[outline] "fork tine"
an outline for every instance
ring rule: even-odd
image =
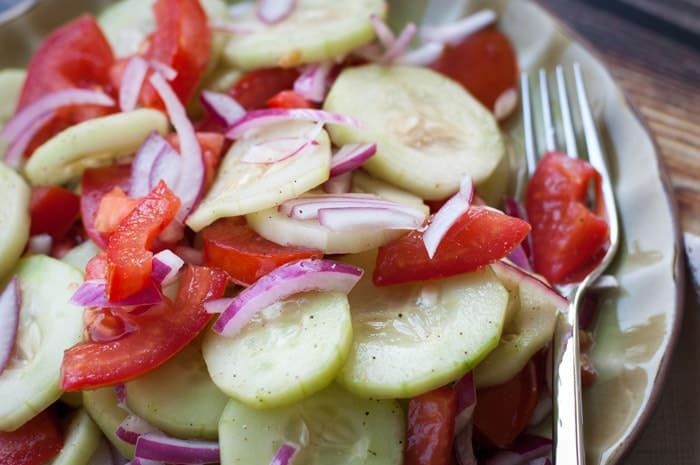
[[[528,172],[529,177],[534,173],[537,163],[537,158],[535,146],[532,112],[528,74],[524,71],[521,75],[520,83],[522,100],[523,121],[524,143]]]
[[[545,145],[545,151],[552,151],[556,150],[555,137],[555,131],[551,111],[551,104],[549,94],[549,88],[547,74],[544,69],[539,69],[539,83],[541,103]]]
[[[560,105],[562,122],[566,151],[569,156],[573,158],[579,158],[573,124],[572,116],[569,103],[568,95],[564,73],[562,65],[556,66],[556,77],[558,93],[558,97]]]

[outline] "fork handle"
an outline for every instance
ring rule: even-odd
[[[578,313],[578,306],[581,300],[575,297],[571,302],[567,314],[560,314],[556,326],[554,344],[554,364],[553,391],[554,397],[553,426],[554,446],[553,457],[555,465],[585,465],[585,457],[582,410],[579,336]]]

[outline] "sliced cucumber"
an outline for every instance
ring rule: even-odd
[[[5,69],[0,71],[0,129],[4,124],[13,115],[17,104],[26,75],[26,71],[21,69]],[[0,149],[0,154],[4,151]]]
[[[70,127],[59,133],[37,148],[25,166],[25,174],[32,185],[63,184],[81,175],[85,168],[112,164],[115,160],[135,152],[151,132],[156,131],[164,135],[168,130],[169,124],[165,115],[160,111],[149,109],[139,109],[129,112],[123,112],[88,120]]]
[[[505,147],[499,128],[492,114],[455,82],[431,70],[424,68],[397,66],[366,65],[345,69],[334,83],[324,103],[325,109],[357,118],[366,124],[365,128],[330,127],[331,138],[336,145],[357,142],[373,141],[378,144],[377,153],[364,164],[364,168],[373,175],[405,189],[425,199],[440,200],[456,192],[462,178],[469,174],[478,185],[487,181],[505,155]]]
[[[429,207],[424,203],[423,199],[413,194],[374,177],[361,170],[357,170],[353,172],[351,188],[352,192],[373,194],[383,199],[392,201],[411,206],[423,211],[427,216],[429,213]]]
[[[89,260],[99,253],[100,249],[92,240],[89,239],[70,250],[60,260],[73,266],[82,272],[85,268]]]
[[[134,446],[125,442],[116,436],[116,432],[121,422],[127,417],[128,413],[118,405],[117,397],[113,386],[99,389],[83,391],[83,404],[85,409],[107,438],[124,457],[131,459],[134,455]]]
[[[220,421],[219,432],[222,465],[269,465],[280,446],[287,441],[300,446],[294,458],[294,463],[306,465],[401,465],[403,456],[405,424],[403,412],[397,402],[389,400],[365,400],[356,398],[336,385],[332,385],[324,390],[292,406],[263,410],[256,410],[234,399],[228,403]]]
[[[216,179],[206,196],[197,208],[188,219],[187,223],[193,230],[198,231],[220,218],[241,215],[266,209],[277,205],[284,201],[298,196],[322,183],[328,178],[330,165],[330,143],[326,132],[322,130],[316,138],[318,145],[310,145],[299,153],[285,160],[271,164],[247,163],[240,160],[252,146],[266,140],[306,137],[314,127],[312,123],[300,121],[294,121],[271,125],[237,140],[223,160]]]
[[[53,459],[49,464],[52,465],[86,465],[98,448],[102,435],[100,430],[87,413],[82,408],[73,415],[65,435],[63,447],[58,456]]]
[[[503,262],[498,262],[490,266],[509,292],[515,304],[513,313],[504,326],[499,344],[475,369],[474,375],[477,387],[485,387],[504,383],[520,372],[535,353],[552,340],[557,314],[567,310],[568,301],[559,295],[545,283],[514,266]]]
[[[376,256],[373,252],[359,255],[349,256],[343,260],[364,268],[365,275],[349,294],[353,327],[353,345],[348,359],[337,380],[352,392],[363,397],[384,398],[405,398],[417,395],[453,381],[478,364],[498,343],[508,301],[508,293],[490,269],[419,283],[376,288],[370,280]]]
[[[82,406],[82,394],[79,390],[74,392],[65,392],[61,395],[60,400],[63,403],[69,406],[74,408],[78,408]]]
[[[62,393],[59,387],[60,369],[64,350],[81,341],[83,328],[82,308],[68,303],[70,297],[82,281],[82,274],[72,267],[57,260],[41,255],[35,255],[20,261],[14,272],[19,278],[21,298],[20,321],[13,354],[6,368],[0,376],[0,431],[12,431],[59,399]]]
[[[15,265],[22,253],[29,237],[30,223],[29,210],[30,190],[23,178],[12,169],[0,162],[0,197],[4,205],[0,210],[0,283]]]
[[[243,29],[250,29],[252,33],[241,33],[233,35],[224,49],[224,58],[233,66],[247,70],[257,68],[274,66],[293,67],[301,64],[341,58],[356,48],[371,41],[375,36],[369,19],[372,13],[383,18],[386,12],[385,2],[381,0],[357,0],[342,2],[335,0],[297,0],[295,9],[290,16],[276,24],[265,24],[257,19],[255,9],[233,19],[233,24]]]
[[[347,356],[352,341],[352,329],[347,298],[343,293],[323,292],[300,294],[284,301],[270,306],[261,312],[235,337],[225,337],[212,332],[206,335],[203,345],[203,353],[212,379],[224,392],[254,408],[268,408],[292,404],[326,387],[334,379]]]
[[[170,435],[183,438],[195,438],[216,439],[218,435],[218,420],[229,398],[212,383],[198,343],[194,343],[188,346],[172,359],[157,369],[133,381],[126,383],[127,399],[128,406],[138,415],[156,427]]]

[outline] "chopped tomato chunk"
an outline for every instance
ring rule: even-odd
[[[54,241],[59,241],[65,237],[78,217],[80,209],[80,197],[69,190],[56,186],[42,186],[31,189],[30,216],[31,220],[30,235],[47,234],[51,236]]]
[[[410,400],[408,406],[407,444],[404,455],[404,465],[447,465],[451,463],[457,404],[456,392],[448,385],[421,395]]]
[[[131,165],[117,165],[88,169],[83,174],[81,184],[80,208],[83,225],[87,234],[99,247],[104,248],[107,246],[108,234],[97,230],[95,223],[101,201],[104,196],[116,187],[127,193],[130,187],[131,169]]]
[[[229,93],[241,106],[247,110],[252,110],[264,108],[269,100],[282,91],[292,89],[295,81],[299,75],[298,71],[294,69],[272,68],[266,68],[253,71],[246,74],[236,83]]]
[[[139,201],[128,196],[117,186],[102,197],[95,221],[95,229],[102,233],[109,233],[113,232],[121,221],[135,208]]]
[[[60,452],[63,446],[63,437],[59,421],[53,409],[50,408],[40,413],[16,430],[12,432],[0,432],[0,464],[7,465],[40,465],[49,461]]]
[[[292,90],[283,90],[275,95],[267,101],[267,106],[271,108],[293,109],[296,108],[313,108],[312,104],[299,94]]]

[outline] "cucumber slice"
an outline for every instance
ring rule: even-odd
[[[318,145],[309,146],[296,155],[279,162],[271,164],[246,163],[240,160],[253,145],[262,141],[286,138],[302,138],[307,136],[314,127],[313,123],[301,121],[291,121],[272,125],[263,128],[237,140],[223,159],[217,177],[208,193],[195,211],[188,218],[187,223],[193,230],[198,231],[220,218],[241,215],[266,209],[277,205],[284,201],[298,196],[322,183],[328,178],[330,166],[330,143],[326,132],[322,130],[316,138]]]
[[[372,270],[377,253],[366,253],[361,255],[348,256],[343,260],[364,268],[365,275],[349,294],[354,337],[351,352],[337,380],[352,392],[363,397],[384,398],[406,398],[415,396],[455,380],[479,363],[498,343],[508,301],[508,293],[490,269],[419,283],[376,288],[371,281]]]
[[[422,210],[427,216],[429,213],[429,207],[424,203],[422,198],[379,179],[373,177],[361,170],[357,170],[353,172],[351,188],[352,192],[373,194],[383,199],[400,203]]]
[[[505,147],[498,125],[490,112],[455,82],[429,69],[403,66],[364,65],[345,69],[332,86],[324,104],[325,109],[357,118],[367,125],[362,129],[337,126],[330,128],[331,138],[336,145],[369,141],[378,142],[377,153],[364,164],[364,168],[373,175],[405,189],[425,199],[438,200],[457,192],[461,179],[467,174],[472,176],[477,186],[489,178],[505,155]]]
[[[352,341],[352,329],[347,298],[345,294],[333,292],[300,294],[284,301],[270,306],[261,312],[235,337],[225,337],[212,332],[208,333],[203,344],[203,352],[212,380],[227,394],[254,408],[277,407],[294,403],[326,387],[334,379],[347,356]]]
[[[66,253],[61,259],[61,261],[73,266],[82,272],[84,271],[88,261],[100,252],[100,249],[92,240],[88,240],[76,246]]]
[[[356,48],[371,41],[375,37],[369,18],[373,14],[384,18],[386,11],[385,1],[379,0],[357,0],[342,2],[335,0],[297,0],[295,9],[290,16],[276,24],[264,24],[257,19],[255,9],[231,20],[242,29],[251,29],[251,33],[234,34],[224,48],[224,58],[230,65],[247,70],[273,66],[293,67],[301,64],[341,58]]]
[[[280,446],[287,441],[300,445],[293,463],[308,465],[401,465],[403,456],[405,424],[403,412],[397,402],[390,400],[365,400],[356,398],[336,385],[331,385],[326,389],[292,406],[265,410],[256,410],[233,399],[228,403],[220,421],[219,432],[222,465],[269,465]]]
[[[9,120],[14,113],[26,75],[26,71],[21,69],[5,69],[0,71],[0,128]],[[0,153],[5,152],[1,148]]]
[[[228,399],[212,382],[203,359],[199,344],[195,343],[188,346],[167,363],[139,378],[126,384],[127,402],[132,411],[159,429],[172,436],[183,438],[195,438],[216,439],[218,435],[218,425],[219,419]]]
[[[29,210],[30,190],[23,178],[12,169],[0,162],[0,197],[4,205],[0,210],[0,283],[15,265],[22,253],[29,237],[30,223]]]
[[[75,392],[65,392],[61,395],[60,400],[63,403],[71,407],[76,408],[82,407],[82,394],[79,390]]]
[[[61,397],[62,392],[59,387],[60,369],[64,350],[81,341],[83,328],[82,308],[68,303],[70,296],[82,281],[82,274],[72,267],[57,260],[41,255],[35,255],[20,261],[15,271],[19,278],[21,297],[20,319],[14,353],[0,379],[0,431],[13,431]]]
[[[121,422],[127,417],[128,413],[118,405],[117,397],[113,386],[99,389],[83,391],[83,406],[97,425],[107,438],[124,457],[131,459],[134,455],[134,446],[125,442],[116,436],[116,432]]]
[[[506,320],[499,345],[475,368],[474,376],[477,387],[485,387],[504,383],[520,372],[534,354],[552,340],[557,314],[567,310],[568,302],[542,281],[518,268],[505,262],[497,262],[490,266],[508,290],[514,303],[514,313]]]
[[[89,167],[108,165],[120,158],[134,153],[153,130],[165,135],[170,125],[162,112],[150,109],[138,109],[130,112],[122,112],[88,120],[68,128],[53,137],[35,150],[25,167],[25,173],[30,183],[36,185],[62,184],[80,176],[85,169]]]
[[[58,456],[51,461],[49,465],[86,465],[98,448],[102,435],[100,430],[87,413],[82,408],[73,415],[65,435],[64,445]]]

